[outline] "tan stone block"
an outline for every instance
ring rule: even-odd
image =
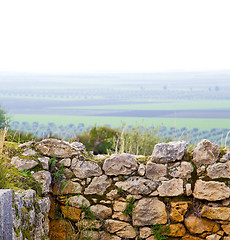
[[[215,207],[203,206],[202,211],[201,209],[202,217],[205,217],[211,219],[226,221],[229,221],[230,219],[230,208],[224,207]]]
[[[172,221],[177,222],[182,222],[184,220],[184,216],[186,213],[188,209],[188,202],[171,202],[171,211],[169,216]]]
[[[64,240],[64,239],[68,240],[77,239],[74,237],[75,233],[74,229],[73,227],[69,221],[65,219],[59,219],[57,220],[51,220],[50,223],[50,230],[49,235],[50,239],[60,240]]]
[[[116,201],[115,201],[113,206],[113,210],[119,212],[125,211],[124,210],[126,209],[127,203],[126,202]]]
[[[77,209],[77,208],[66,205],[67,206],[60,206],[62,213],[66,219],[67,218],[68,218],[75,222],[79,220],[81,212],[81,209]]]
[[[220,228],[215,222],[202,218],[200,218],[194,215],[189,215],[185,220],[184,222],[186,227],[189,231],[190,233],[195,234],[201,234],[204,232],[213,232],[213,233],[217,232]]]
[[[167,235],[173,237],[181,237],[185,235],[186,231],[186,230],[183,224],[179,223],[180,224],[171,224],[169,225],[170,231]]]
[[[181,240],[202,240],[202,238],[196,237],[190,235],[186,235],[182,237]]]
[[[144,227],[139,229],[141,239],[142,238],[147,238],[154,233],[152,231],[149,227]]]
[[[221,225],[222,228],[226,234],[230,235],[230,224],[226,224],[228,225]]]

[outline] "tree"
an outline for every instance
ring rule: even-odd
[[[8,121],[9,120],[6,114],[6,113],[3,109],[2,110],[0,105],[0,107],[0,129],[4,128],[6,125],[6,124]]]

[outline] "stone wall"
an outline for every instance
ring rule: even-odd
[[[36,143],[32,142],[21,145],[20,148],[27,157],[25,160],[21,155],[12,157],[12,163],[19,169],[29,169],[33,171],[33,177],[42,184],[43,198],[37,202],[31,201],[36,193],[32,190],[25,192],[24,199],[31,199],[20,203],[20,192],[14,196],[14,203],[17,210],[14,214],[14,226],[16,230],[21,224],[15,220],[23,214],[23,205],[27,208],[26,213],[28,226],[35,224],[34,232],[42,236],[46,236],[48,232],[47,226],[49,221],[49,239],[101,239],[105,240],[136,239],[176,239],[191,240],[207,239],[211,240],[230,239],[230,189],[229,185],[230,171],[230,151],[220,150],[217,145],[206,140],[201,141],[194,150],[187,152],[188,145],[185,141],[156,144],[151,157],[137,156],[123,153],[109,156],[94,156],[86,152],[83,145],[76,142],[70,143],[54,139],[46,139]],[[37,159],[29,159],[30,154],[38,156]],[[40,164],[43,169],[36,167]],[[51,204],[49,212],[49,199]]]

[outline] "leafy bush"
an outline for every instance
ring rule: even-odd
[[[105,154],[109,151],[107,150],[111,150],[113,145],[113,139],[118,137],[119,131],[117,130],[115,130],[105,126],[100,127],[96,127],[96,126],[91,129],[90,130],[79,135],[77,135],[77,141],[79,141],[84,144],[88,152],[89,151],[93,151],[94,154]]]

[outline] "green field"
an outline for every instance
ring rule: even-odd
[[[230,107],[230,100],[208,100],[210,101],[204,100],[198,100],[194,101],[182,100],[181,101],[177,100],[163,100],[165,101],[159,100],[153,100],[150,102],[154,102],[155,103],[133,104],[112,105],[92,106],[84,106],[84,108],[80,106],[80,107],[75,106],[62,108],[60,107],[53,107],[53,109],[93,109],[112,110],[183,110],[204,109],[229,109]]]
[[[161,126],[166,126],[167,128],[174,127],[178,129],[185,127],[189,129],[195,128],[199,128],[199,130],[209,130],[213,128],[229,128],[230,124],[229,119],[204,119],[182,118],[150,118],[128,117],[101,117],[81,116],[77,116],[43,115],[36,115],[16,114],[10,117],[12,121],[17,121],[22,122],[26,121],[30,123],[34,122],[38,122],[42,124],[47,124],[51,122],[55,123],[57,125],[63,125],[84,123],[86,127],[87,126],[92,126],[96,125],[99,126],[103,125],[108,124],[112,127],[117,128],[115,127],[120,127],[124,124],[125,125],[131,125],[136,126],[141,125],[145,127],[152,126],[156,127]]]

